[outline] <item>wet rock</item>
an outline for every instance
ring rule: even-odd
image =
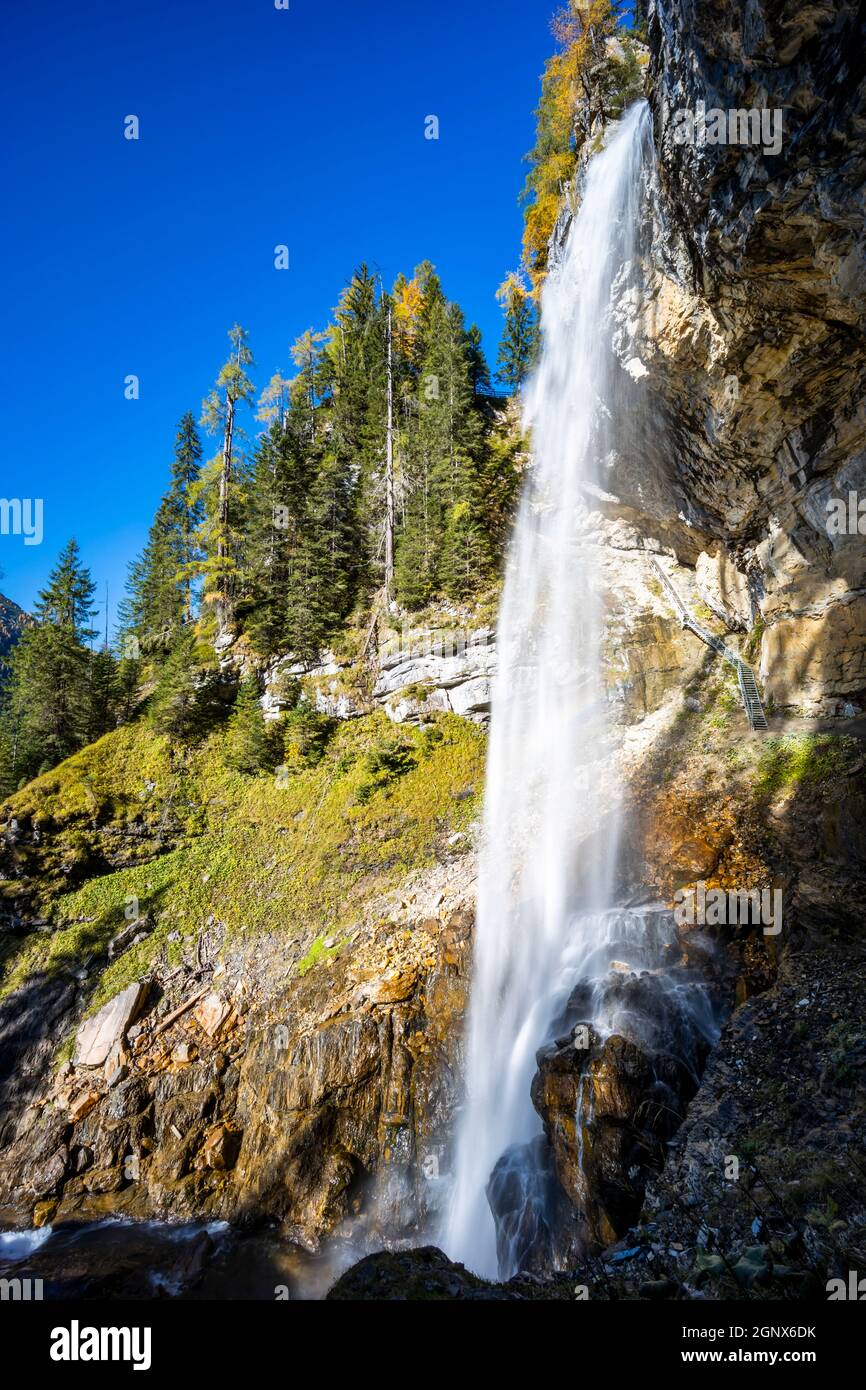
[[[206,1137],[202,1147],[201,1156],[202,1166],[223,1171],[233,1168],[236,1163],[242,1140],[242,1135],[225,1124],[220,1124],[212,1129]]]
[[[589,1233],[582,1212],[570,1203],[556,1173],[553,1149],[545,1136],[540,1136],[526,1144],[513,1146],[497,1161],[486,1188],[486,1194],[496,1226],[497,1256],[500,1269],[542,1272],[576,1263],[589,1247]]]
[[[31,1175],[31,1187],[34,1194],[38,1197],[44,1197],[57,1191],[65,1176],[69,1161],[69,1154],[67,1149],[64,1145],[44,1164]]]
[[[36,1229],[40,1229],[45,1226],[50,1224],[53,1218],[57,1208],[57,1201],[49,1199],[37,1202],[34,1206],[33,1211],[33,1224]]]
[[[429,1246],[409,1251],[395,1253],[385,1252],[365,1257],[338,1280],[327,1295],[328,1301],[411,1300],[416,1298],[449,1300],[480,1293],[490,1287],[460,1265],[452,1262],[437,1248]]]

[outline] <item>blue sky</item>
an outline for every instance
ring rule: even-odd
[[[185,410],[199,407],[227,351],[226,330],[237,320],[250,332],[258,385],[289,365],[288,346],[306,326],[322,326],[354,266],[366,258],[389,281],[427,256],[437,265],[447,291],[482,328],[489,358],[494,359],[501,321],[494,290],[518,259],[522,217],[518,206],[543,64],[553,45],[548,25],[556,0],[439,0],[435,3],[292,0],[286,12],[269,0],[141,0],[136,4],[44,0],[7,9],[4,19],[6,133],[3,183],[7,208],[0,230],[7,279],[1,497],[44,498],[45,534],[41,546],[25,546],[21,537],[0,536],[0,590],[28,608],[66,540],[74,533],[102,593],[109,582],[112,610],[121,596],[127,561],[140,549],[165,482],[177,421]],[[289,246],[290,270],[274,270],[274,246]],[[140,399],[123,399],[127,374],[140,377]],[[140,119],[140,140],[124,139],[124,117]],[[425,116],[439,117],[439,141],[424,139]]]

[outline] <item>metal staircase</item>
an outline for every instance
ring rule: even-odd
[[[741,698],[751,729],[767,729],[767,721],[753,669],[724,643],[722,639],[701,626],[686,607],[666,572],[654,556],[650,554],[649,559],[672,598],[680,618],[682,627],[691,631],[703,642],[714,650],[736,669]]]

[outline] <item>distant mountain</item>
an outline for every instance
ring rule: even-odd
[[[5,676],[7,669],[7,658],[22,632],[27,620],[27,616],[23,610],[11,600],[0,594],[0,681]]]

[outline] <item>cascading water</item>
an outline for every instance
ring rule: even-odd
[[[494,1166],[509,1146],[525,1143],[540,1127],[529,1098],[536,1051],[562,1002],[564,982],[603,940],[613,895],[619,821],[606,748],[607,708],[602,676],[602,594],[592,520],[593,494],[603,487],[605,465],[616,448],[616,426],[628,379],[613,350],[612,298],[635,269],[643,164],[650,126],[648,108],[642,101],[631,107],[587,166],[582,201],[542,295],[542,358],[526,397],[526,422],[531,430],[534,464],[523,496],[509,558],[498,630],[499,663],[490,730],[472,996],[467,1040],[467,1102],[459,1123],[451,1205],[443,1243],[451,1256],[488,1275],[497,1273],[496,1234],[485,1190]]]

